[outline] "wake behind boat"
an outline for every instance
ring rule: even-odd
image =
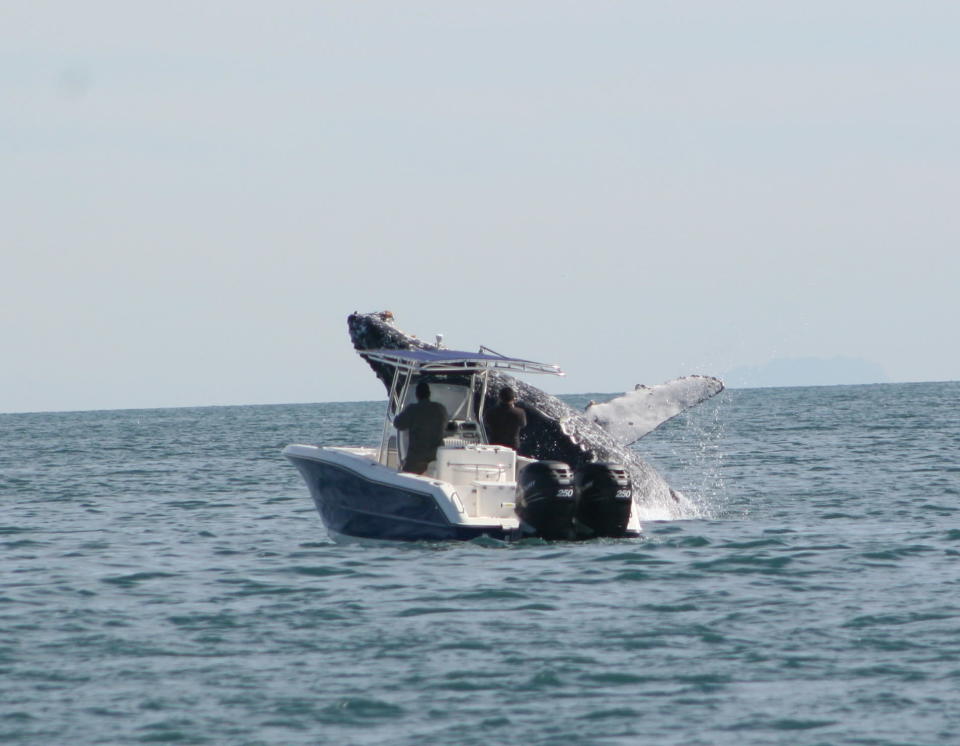
[[[290,444],[283,452],[302,474],[330,536],[337,541],[366,540],[426,541],[467,540],[485,536],[505,541],[534,536],[549,539],[582,539],[598,537],[637,537],[640,531],[629,471],[621,464],[596,461],[573,465],[556,460],[525,457],[507,446],[491,444],[483,420],[490,380],[502,375],[563,374],[557,366],[485,352],[477,353],[439,349],[378,349],[358,351],[376,370],[389,372],[388,401],[380,448]],[[401,471],[408,448],[407,432],[395,429],[393,419],[411,401],[418,382],[428,382],[434,400],[444,405],[449,416],[442,445],[423,475]]]

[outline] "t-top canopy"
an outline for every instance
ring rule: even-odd
[[[418,371],[438,373],[477,372],[494,369],[525,373],[539,373],[563,376],[563,372],[558,366],[554,365],[484,353],[443,349],[435,350],[410,350],[376,349],[359,351],[359,354],[370,361],[388,364],[405,371]]]

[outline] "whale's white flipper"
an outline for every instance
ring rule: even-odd
[[[592,403],[586,408],[584,416],[589,420],[599,425],[621,444],[629,445],[655,429],[663,423],[687,409],[721,392],[724,388],[722,381],[713,377],[693,375],[676,379],[654,386],[638,385],[635,389],[604,403]]]

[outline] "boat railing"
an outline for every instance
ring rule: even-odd
[[[494,472],[499,477],[505,477],[508,471],[511,470],[511,465],[502,463],[497,464],[477,463],[473,464],[465,463],[456,463],[448,465],[449,470],[459,474],[468,473],[472,475],[474,479],[482,479],[485,481],[512,481],[504,478],[498,479],[491,479],[490,477]]]

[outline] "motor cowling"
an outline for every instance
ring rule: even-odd
[[[537,536],[547,539],[570,539],[574,537],[573,523],[577,503],[573,472],[567,464],[559,461],[538,461],[524,467],[518,474],[515,511],[521,521],[529,526]]]
[[[620,464],[598,462],[581,465],[573,476],[578,498],[578,504],[576,516],[578,523],[588,528],[595,536],[614,537],[625,537],[631,512],[633,500],[632,482],[626,469]]]

